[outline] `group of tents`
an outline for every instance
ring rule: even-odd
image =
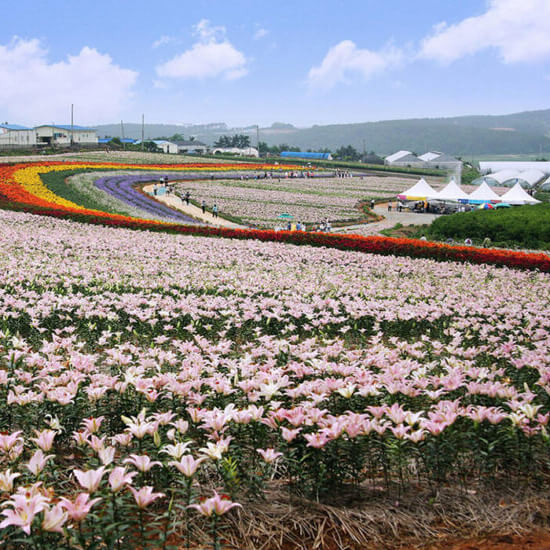
[[[398,199],[408,201],[421,201],[425,202],[434,201],[457,203],[490,207],[493,205],[505,206],[516,205],[535,204],[540,202],[527,193],[518,183],[500,197],[485,181],[469,194],[460,188],[453,179],[440,191],[435,190],[422,178],[417,183],[407,190],[397,196]]]

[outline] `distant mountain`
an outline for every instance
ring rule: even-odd
[[[365,149],[384,155],[403,149],[419,153],[436,150],[459,156],[482,155],[520,154],[550,152],[550,109],[495,116],[471,116],[398,120],[346,124],[318,125],[308,128],[297,128],[290,124],[277,122],[270,127],[259,129],[260,140],[272,145],[286,144],[299,147],[303,150],[327,148],[332,150],[350,144],[359,150]],[[145,138],[168,136],[178,133],[188,137],[193,136],[202,141],[211,144],[221,136],[241,133],[250,135],[252,144],[256,142],[256,127],[230,128],[224,123],[199,125],[145,124]],[[99,136],[121,136],[120,124],[97,126]],[[141,124],[124,124],[125,137],[141,138]]]

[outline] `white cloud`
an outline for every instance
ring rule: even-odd
[[[310,86],[325,88],[330,88],[339,83],[350,83],[352,77],[358,75],[366,79],[379,72],[397,65],[402,60],[402,52],[398,49],[390,46],[377,52],[366,49],[359,49],[351,40],[344,40],[330,49],[319,66],[312,67],[307,75]]]
[[[174,57],[168,61],[156,67],[158,77],[179,78],[208,78],[221,76],[229,80],[239,78],[247,74],[247,60],[244,54],[238,50],[227,40],[225,26],[211,26],[209,20],[203,19],[193,28],[199,40],[188,50]]]
[[[485,14],[468,18],[456,24],[448,26],[442,22],[436,26],[432,35],[423,40],[419,57],[434,59],[444,63],[450,63],[460,58],[488,48],[494,48],[505,63],[532,61],[550,58],[550,0],[491,0]]]
[[[48,122],[67,123],[70,116],[70,105],[74,104],[77,123],[89,124],[108,120],[120,114],[120,109],[126,104],[138,74],[134,71],[122,68],[114,64],[111,57],[87,46],[82,48],[78,55],[69,55],[65,61],[52,62],[48,61],[48,52],[37,39],[26,40],[15,37],[9,44],[0,46],[0,105],[2,105],[3,119],[7,119],[11,122],[33,125]]]
[[[153,48],[157,48],[164,45],[168,44],[176,40],[172,37],[166,35],[162,35],[159,39],[155,41],[152,45]]]
[[[253,36],[254,40],[257,40],[262,38],[269,34],[269,32],[267,29],[263,28],[258,28],[260,29],[257,29]]]

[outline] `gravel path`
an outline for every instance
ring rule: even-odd
[[[387,203],[381,203],[374,206],[375,213],[384,217],[382,221],[362,224],[352,225],[334,229],[333,232],[366,235],[374,235],[379,234],[381,230],[392,228],[398,223],[405,225],[412,225],[429,224],[440,215],[437,214],[415,213],[408,210],[406,211],[398,212],[393,208],[391,212],[387,210]]]

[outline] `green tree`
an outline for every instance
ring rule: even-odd
[[[152,141],[145,141],[143,145],[145,150],[149,152],[157,152],[159,149],[156,144]]]
[[[349,146],[341,147],[335,151],[335,157],[340,160],[354,161],[358,161],[360,158],[360,153],[351,145],[347,145]]]

